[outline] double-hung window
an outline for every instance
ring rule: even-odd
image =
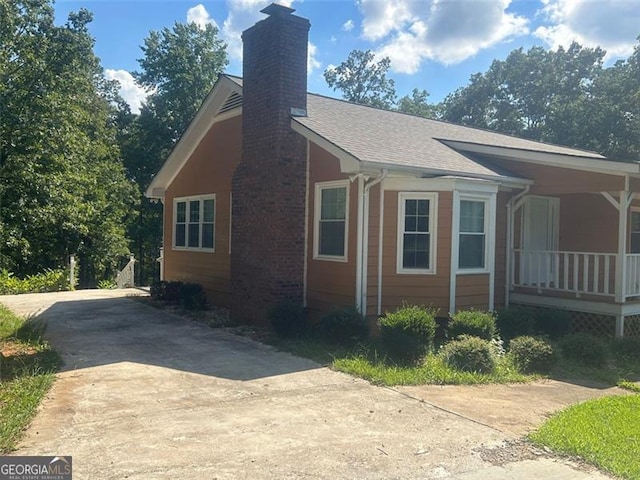
[[[459,206],[459,247],[458,266],[459,270],[487,270],[487,246],[488,216],[488,199],[470,199],[461,198]]]
[[[314,258],[342,261],[346,261],[347,255],[348,211],[348,193],[349,181],[324,182],[316,184],[315,193],[315,213]]]
[[[174,199],[174,249],[179,249],[205,251],[213,251],[215,244],[215,195],[202,195],[202,196],[178,198]]]
[[[437,208],[436,204],[437,198],[435,193],[399,193],[398,234],[397,273],[435,273],[435,233]]]
[[[640,253],[640,211],[636,210],[632,210],[631,213],[630,244],[630,253],[635,254]]]

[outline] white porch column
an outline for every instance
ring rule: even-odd
[[[451,245],[450,276],[450,283],[449,314],[452,315],[456,313],[456,300],[457,274],[459,259],[459,206],[460,202],[459,199],[460,195],[458,190],[454,190],[452,197],[452,223],[451,234],[452,238]]]
[[[618,242],[618,250],[616,260],[615,302],[623,304],[626,300],[626,251],[627,235],[628,209],[632,199],[632,196],[627,190],[620,191],[619,198],[617,205],[619,215]]]

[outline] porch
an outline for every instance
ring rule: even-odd
[[[572,316],[587,324],[595,324],[598,320],[610,327],[598,329],[598,333],[620,337],[627,335],[640,335],[640,211],[633,207],[634,192],[623,191],[614,196],[607,192],[557,194],[553,196],[525,195],[515,203],[511,212],[507,262],[507,303],[564,309],[572,312]]]

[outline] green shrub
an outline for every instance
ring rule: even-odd
[[[533,309],[521,306],[512,306],[508,308],[498,311],[496,318],[496,325],[501,337],[507,342],[516,337],[521,336],[532,335],[535,330],[535,318]]]
[[[569,312],[564,310],[550,309],[542,308],[536,310],[534,314],[534,329],[537,334],[547,336],[553,339],[556,339],[571,333],[571,317]]]
[[[568,335],[560,339],[559,343],[563,356],[576,362],[582,364],[589,366],[598,366],[606,362],[608,350],[605,341],[598,337],[584,333],[575,333],[577,334]]]
[[[99,281],[97,285],[98,289],[114,289],[117,287],[116,283],[112,280],[108,279],[104,279]]]
[[[301,303],[290,300],[284,300],[273,306],[268,312],[268,318],[272,326],[274,331],[278,336],[286,338],[295,338],[304,335],[307,331],[306,313],[304,308]]]
[[[182,306],[188,310],[203,310],[206,306],[206,295],[202,286],[202,285],[194,283],[184,283],[180,285],[180,297]]]
[[[440,353],[446,364],[456,369],[469,372],[489,373],[493,371],[495,367],[495,360],[490,341],[474,336],[462,335],[448,343],[442,348]]]
[[[19,279],[6,269],[0,270],[0,294],[13,294],[36,293],[69,290],[68,272],[63,269],[52,270],[47,268],[44,272],[34,275],[30,275],[23,279]]]
[[[388,313],[379,319],[380,335],[383,346],[391,359],[399,363],[415,363],[422,358],[431,350],[436,329],[436,323],[435,318],[437,311],[433,309],[419,306],[413,306],[405,305],[394,312]]]
[[[192,283],[186,283],[179,281],[157,281],[152,284],[150,290],[150,295],[152,299],[176,305],[181,305],[188,310],[201,310],[205,308],[207,303],[206,295],[203,288],[200,284]]]
[[[614,354],[624,360],[640,360],[640,337],[623,337],[625,338],[615,339],[613,342],[611,347]]]
[[[349,345],[365,339],[369,333],[369,324],[367,319],[354,307],[335,308],[325,315],[317,325],[316,330],[319,337],[328,342]]]
[[[455,338],[462,335],[475,336],[487,340],[491,340],[496,334],[496,320],[494,316],[491,312],[484,312],[472,309],[470,310],[463,310],[452,315],[449,324],[449,338]]]
[[[179,304],[182,300],[182,290],[183,282],[177,281],[159,281],[153,283],[150,289],[150,297],[156,300],[174,304]]]
[[[509,349],[509,353],[518,369],[525,373],[537,372],[546,373],[552,368],[554,360],[554,352],[552,347],[548,342],[543,339],[529,336],[522,336],[511,339]]]

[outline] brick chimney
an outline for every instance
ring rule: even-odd
[[[231,280],[232,295],[231,314],[234,320],[258,324],[267,322],[266,313],[271,306],[282,300],[302,301],[304,276],[306,171],[306,140],[291,129],[291,116],[306,113],[307,77],[307,53],[309,20],[291,14],[294,9],[272,3],[261,11],[269,16],[244,32],[243,71],[242,159],[233,177]]]

